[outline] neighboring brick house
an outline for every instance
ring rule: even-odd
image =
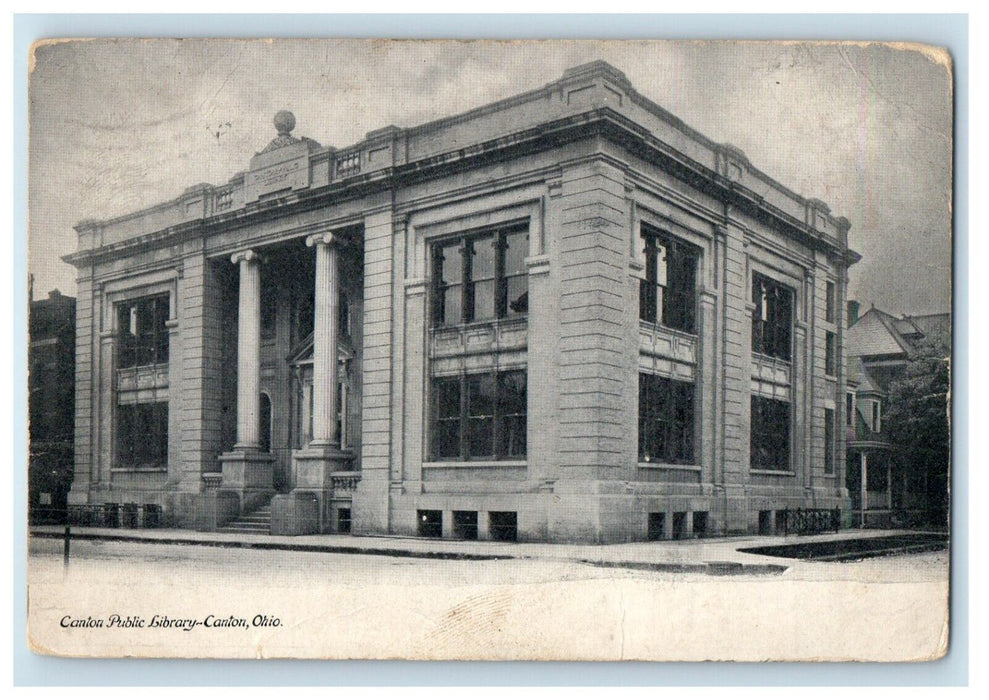
[[[944,523],[946,512],[948,462],[920,466],[909,461],[909,455],[897,454],[897,449],[910,446],[895,444],[887,418],[891,384],[900,377],[923,343],[932,343],[948,356],[951,346],[951,317],[949,313],[896,317],[873,307],[859,317],[857,302],[849,302],[847,344],[849,370],[844,422],[847,434],[847,463],[846,482],[851,500],[855,523],[862,526]]]
[[[845,392],[844,307],[848,267],[860,258],[847,245],[848,222],[817,200],[803,198],[754,168],[737,148],[710,141],[634,90],[622,72],[597,61],[566,71],[561,79],[522,95],[413,128],[385,127],[344,149],[291,136],[296,119],[285,111],[275,117],[278,136],[226,185],[193,185],[176,200],[110,220],[79,223],[79,250],[65,258],[78,268],[76,475],[72,502],[157,502],[171,524],[213,530],[269,504],[272,533],[353,532],[472,538],[604,542],[772,530],[776,511],[794,507],[847,508],[844,432],[832,429]]]
[[[61,521],[64,517],[67,497],[73,474],[75,339],[75,300],[53,289],[45,300],[30,300],[29,319],[29,447],[28,492],[29,516],[32,522]]]

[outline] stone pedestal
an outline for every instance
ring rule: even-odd
[[[315,534],[319,533],[320,513],[320,499],[315,492],[298,490],[287,494],[276,495],[272,500],[272,513],[270,527],[271,535],[298,535]]]
[[[195,530],[202,532],[214,532],[228,523],[237,518],[240,513],[240,496],[234,491],[219,489],[205,491],[197,495],[195,511]]]
[[[240,513],[249,512],[267,503],[273,495],[273,469],[274,457],[270,454],[256,451],[236,450],[219,456],[219,460],[222,466],[222,483],[221,490],[235,493],[238,498]]]
[[[293,489],[291,493],[275,497],[272,501],[271,535],[294,535],[324,533],[331,530],[330,503],[333,493],[333,473],[348,471],[353,460],[353,454],[332,445],[311,444],[303,449],[292,452]]]

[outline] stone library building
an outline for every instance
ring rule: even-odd
[[[738,148],[711,141],[641,94],[612,65],[596,62],[572,68],[551,84],[471,111],[410,128],[386,126],[339,150],[293,134],[297,120],[286,110],[275,115],[273,139],[225,184],[189,186],[177,199],[112,219],[78,223],[78,249],[64,258],[77,269],[74,475],[67,501],[72,505],[140,504],[168,527],[221,531],[241,521],[276,535],[331,533],[560,542],[611,542],[773,532],[786,508],[850,509],[845,476],[846,435],[836,422],[845,396],[845,302],[848,268],[860,258],[847,245],[849,222],[818,200],[804,198],[755,168]]]

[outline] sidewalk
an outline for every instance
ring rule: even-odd
[[[361,536],[328,534],[304,536],[277,536],[243,533],[209,533],[175,529],[121,529],[74,526],[71,531],[72,540],[92,540],[276,550],[464,560],[529,559],[572,561],[600,566],[675,572],[702,572],[714,574],[767,574],[780,573],[793,564],[793,560],[740,552],[743,548],[892,535],[906,532],[899,530],[852,530],[813,536],[747,536],[685,540],[641,542],[603,545],[580,544],[520,543],[429,539],[393,536]],[[63,526],[36,526],[29,529],[32,536],[59,539],[65,534]]]

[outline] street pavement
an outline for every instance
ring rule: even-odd
[[[624,543],[604,545],[471,541],[390,536],[361,536],[328,534],[304,536],[277,536],[249,533],[208,533],[174,529],[128,529],[73,527],[70,534],[73,541],[85,540],[290,551],[335,554],[356,554],[435,559],[480,560],[514,559],[571,562],[607,567],[690,573],[726,574],[777,574],[794,564],[796,560],[738,551],[745,548],[898,534],[906,531],[852,530],[813,536],[751,536]],[[38,526],[30,528],[32,535],[47,538],[61,538],[65,531],[61,526]]]

